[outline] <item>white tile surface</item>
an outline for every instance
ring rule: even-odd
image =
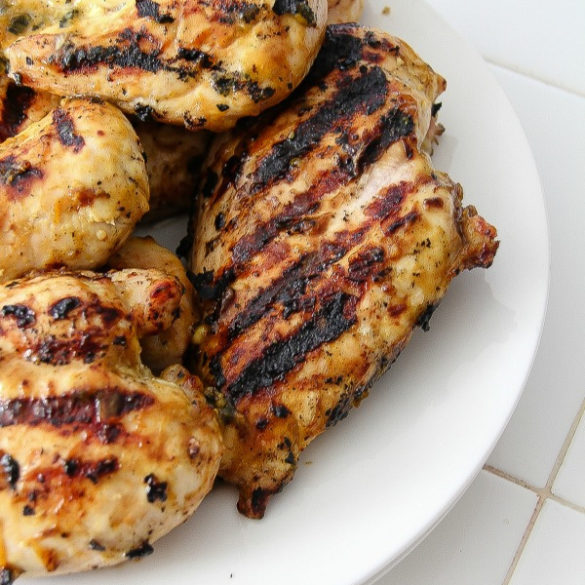
[[[375,585],[492,585],[502,583],[536,503],[536,494],[489,473],[482,471],[474,483],[447,517],[427,538],[421,545],[389,573],[379,580]]]
[[[571,425],[585,396],[585,335],[585,312],[582,307],[585,288],[585,273],[583,259],[583,220],[585,213],[585,99],[497,67],[492,68],[511,101],[529,138],[541,176],[548,212],[551,247],[551,276],[548,311],[538,353],[524,393],[509,425],[488,463],[539,487],[544,486]]]
[[[536,522],[525,549],[508,585],[583,585],[585,581],[585,556],[584,552],[585,536],[585,515],[549,500],[547,500]]]
[[[489,2],[463,2],[459,0],[428,0],[430,4],[457,30],[470,40],[488,60],[576,92],[585,95],[585,2],[581,0],[559,0],[553,3],[530,0],[493,0]]]
[[[574,437],[560,469],[559,473],[553,486],[553,493],[573,503],[585,508],[585,415],[583,415]]]

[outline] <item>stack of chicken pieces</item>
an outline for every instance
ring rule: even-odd
[[[429,153],[440,132],[437,98],[446,83],[401,40],[356,24],[363,4],[356,0],[275,0],[224,2],[196,0],[13,0],[0,13],[0,378],[0,583],[11,583],[17,576],[77,571],[113,564],[150,553],[154,541],[188,518],[220,477],[239,488],[238,510],[249,517],[262,518],[269,498],[292,479],[301,451],[324,430],[346,416],[399,354],[417,325],[424,329],[453,277],[464,269],[491,265],[498,245],[494,228],[462,201],[462,187],[431,165]],[[191,209],[182,250],[185,262],[150,238],[131,237],[136,226]]]

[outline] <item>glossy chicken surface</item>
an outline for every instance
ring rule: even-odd
[[[219,475],[240,488],[239,510],[248,516],[262,517],[270,495],[279,491],[293,476],[300,453],[316,436],[345,417],[401,352],[417,325],[424,329],[453,277],[464,269],[490,266],[497,248],[496,231],[470,207],[462,207],[462,188],[434,167],[422,148],[436,112],[435,100],[446,83],[402,41],[382,33],[352,25],[329,26],[324,45],[305,83],[285,104],[215,140],[206,165],[199,209],[194,220],[191,265],[195,285],[204,306],[197,367],[205,383],[217,387],[216,401],[223,412],[225,451]]]
[[[9,61],[11,76],[25,85],[63,96],[85,94],[101,97],[115,103],[125,111],[149,119],[184,125],[190,129],[206,128],[217,131],[231,127],[241,117],[255,115],[282,100],[300,83],[317,53],[323,36],[327,11],[327,0],[253,0],[245,2],[224,2],[220,0],[122,0],[78,0],[72,3],[67,0],[12,0],[0,16],[4,23],[4,35],[0,42]]]
[[[106,274],[50,272],[0,285],[0,544],[0,579],[7,584],[20,574],[42,574],[86,570],[150,554],[155,541],[191,515],[212,486],[221,457],[221,436],[215,415],[192,386],[188,394],[175,384],[156,377],[141,363],[139,338],[168,327],[182,295],[182,285],[174,278],[156,270],[125,270]]]
[[[149,193],[146,169],[141,147],[136,134],[126,117],[115,106],[84,99],[66,99],[39,121],[29,125],[22,132],[0,143],[0,281],[19,276],[31,270],[63,266],[75,269],[89,269],[103,265],[114,250],[121,245],[147,210]]]
[[[154,268],[174,277],[180,282],[183,292],[179,305],[174,309],[172,325],[164,330],[141,338],[142,353],[141,357],[143,362],[152,370],[157,373],[174,364],[180,364],[189,345],[193,334],[194,323],[200,318],[195,306],[194,291],[192,285],[180,260],[171,251],[156,243],[152,237],[132,237],[108,260],[108,266],[115,269],[127,269],[131,268],[146,269]]]
[[[328,13],[327,24],[334,24],[354,22],[358,22],[362,14],[364,5],[364,0],[328,0]]]

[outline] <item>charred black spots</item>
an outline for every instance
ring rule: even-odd
[[[6,193],[9,199],[16,199],[29,195],[31,184],[36,180],[43,178],[43,173],[40,168],[33,167],[29,161],[16,159],[12,154],[0,160],[0,186],[6,186]]]
[[[430,320],[433,314],[437,307],[437,304],[428,304],[424,311],[420,314],[416,322],[416,325],[422,328],[423,331],[430,331]]]
[[[160,5],[152,0],[136,0],[136,5],[139,18],[140,17],[146,17],[154,19],[157,22],[161,24],[165,24],[174,22],[174,18],[169,14],[160,14]]]
[[[137,547],[126,552],[125,554],[126,558],[131,559],[141,558],[150,555],[155,551],[152,546],[149,542],[145,541]]]
[[[20,467],[17,461],[8,453],[4,453],[0,459],[0,465],[6,477],[8,485],[14,490],[20,476]]]
[[[66,297],[56,302],[49,308],[49,312],[50,316],[57,320],[61,320],[66,318],[70,312],[76,308],[81,305],[81,300],[77,297]]]
[[[53,123],[57,131],[57,135],[60,142],[65,146],[72,147],[74,153],[78,153],[86,143],[83,137],[75,133],[75,129],[74,122],[70,114],[61,108],[57,108],[53,113]]]
[[[167,482],[159,481],[156,476],[157,475],[151,473],[144,478],[144,482],[146,485],[146,496],[149,503],[153,503],[157,501],[163,502],[167,500]]]
[[[210,55],[198,49],[194,49],[181,47],[178,51],[177,56],[179,58],[196,64],[203,68],[208,69],[213,66],[213,61]]]
[[[273,12],[278,15],[281,16],[286,14],[299,15],[306,21],[307,25],[312,26],[316,26],[316,16],[306,0],[275,0],[273,7]]]
[[[29,306],[22,304],[15,304],[13,305],[4,305],[0,311],[0,315],[3,317],[10,317],[15,319],[18,328],[24,328],[36,322],[36,313]]]

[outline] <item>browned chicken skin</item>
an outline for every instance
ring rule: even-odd
[[[328,15],[327,24],[335,24],[353,22],[358,22],[362,14],[364,5],[364,0],[328,0]]]
[[[111,254],[124,242],[148,208],[149,191],[145,163],[138,137],[126,117],[114,106],[94,100],[72,98],[63,100],[35,123],[23,122],[24,130],[0,143],[0,281],[22,275],[31,270],[64,266],[74,269],[91,269],[103,265]]]
[[[169,366],[181,363],[192,338],[194,324],[200,316],[196,310],[193,287],[180,260],[172,252],[156,243],[151,237],[132,237],[108,261],[109,267],[120,270],[132,268],[147,269],[154,268],[175,277],[181,284],[183,288],[183,292],[180,302],[173,312],[173,323],[162,331],[141,338],[142,354],[142,361],[157,374]]]
[[[106,274],[49,272],[0,285],[0,582],[9,583],[21,573],[40,574],[79,571],[117,563],[152,552],[152,543],[189,517],[212,487],[221,455],[221,436],[216,418],[192,380],[188,394],[175,384],[156,377],[141,363],[139,338],[162,331],[172,323],[184,288],[175,278],[156,270],[125,270]]]
[[[324,32],[327,10],[326,0],[254,0],[231,2],[199,0],[101,0],[78,0],[73,9],[69,0],[54,0],[48,5],[40,0],[15,0],[0,15],[0,22],[5,21],[0,43],[9,61],[11,74],[15,80],[38,89],[65,96],[82,94],[98,96],[113,102],[127,112],[169,123],[185,125],[189,129],[205,128],[216,131],[232,127],[240,117],[256,115],[285,98],[302,80],[317,52]],[[28,16],[16,27],[9,24],[24,14]]]
[[[320,433],[344,417],[400,353],[417,325],[426,328],[431,314],[443,296],[451,279],[463,269],[491,265],[497,246],[495,230],[470,207],[461,207],[462,188],[432,166],[422,148],[436,110],[432,105],[446,83],[403,42],[382,33],[351,25],[330,26],[321,53],[303,86],[282,106],[214,141],[207,161],[198,212],[193,225],[194,244],[191,260],[195,286],[205,304],[198,367],[206,383],[217,387],[217,401],[223,410],[225,451],[219,475],[240,488],[239,510],[248,516],[262,517],[268,498],[292,478],[301,451]]]

